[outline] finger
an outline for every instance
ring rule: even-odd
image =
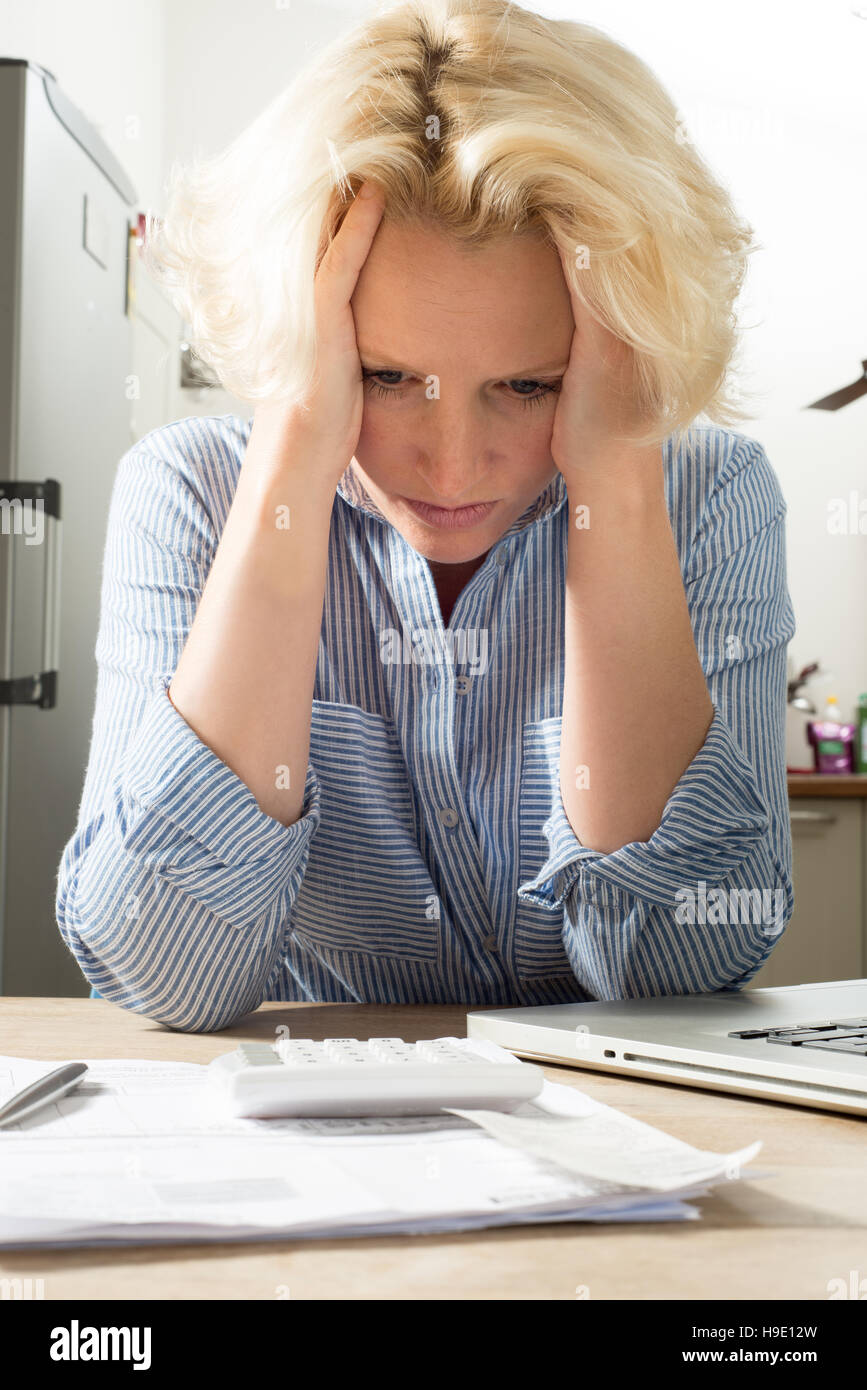
[[[316,278],[329,297],[334,296],[347,304],[355,289],[358,277],[369,252],[384,210],[385,199],[380,187],[369,180],[361,188],[371,188],[373,195],[361,197],[361,189],[347,209],[342,223],[321,261]]]

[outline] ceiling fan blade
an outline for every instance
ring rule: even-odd
[[[810,404],[805,408],[828,410],[834,411],[839,409],[866,394],[867,394],[867,360],[862,360],[862,366],[864,370],[862,376],[853,383]]]

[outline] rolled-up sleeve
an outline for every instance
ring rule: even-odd
[[[65,847],[58,873],[56,911],[59,930],[88,980],[108,1000],[184,1031],[210,1031],[226,1026],[263,1001],[270,975],[285,953],[289,911],[302,879],[320,815],[320,789],[314,768],[308,765],[302,815],[288,828],[262,811],[248,786],[194,733],[167,695],[218,540],[201,498],[177,467],[140,448],[129,451],[119,465],[109,510],[96,655],[98,668],[95,710],[86,775],[75,833]]]
[[[517,893],[563,915],[563,943],[576,979],[591,997],[605,999],[697,993],[744,986],[763,965],[791,917],[794,904],[785,754],[786,648],[796,628],[786,579],[785,506],[778,481],[760,445],[739,435],[740,442],[708,500],[682,570],[693,633],[715,713],[703,744],[672,790],[656,830],[647,842],[633,842],[608,855],[586,848],[574,834],[563,805],[559,783],[560,721],[548,721],[551,813],[544,827],[549,853],[540,873]]]

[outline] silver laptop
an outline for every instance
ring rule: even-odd
[[[522,1058],[671,1082],[856,1114],[867,1114],[867,979],[705,994],[488,1010],[467,1014],[467,1037],[487,1038]]]

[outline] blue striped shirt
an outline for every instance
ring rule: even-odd
[[[96,650],[98,677],[91,746],[78,822],[60,863],[56,901],[59,929],[87,979],[110,1001],[181,1030],[225,1028],[265,1000],[516,1005],[700,992],[742,987],[764,963],[792,912],[791,847],[785,768],[786,647],[795,629],[785,570],[785,500],[762,446],[737,431],[695,424],[681,448],[663,444],[665,491],[695,639],[715,713],[705,742],[672,791],[655,834],[607,854],[583,846],[566,819],[558,783],[564,665],[564,602],[569,510],[560,474],[493,547],[460,595],[445,630],[429,565],[382,516],[350,465],[335,494],[302,816],[287,828],[261,810],[248,787],[189,727],[167,696],[233,497],[253,420],[228,415],[180,420],[150,432],[121,458],[111,497]],[[756,907],[760,893],[783,906],[774,923]]]

